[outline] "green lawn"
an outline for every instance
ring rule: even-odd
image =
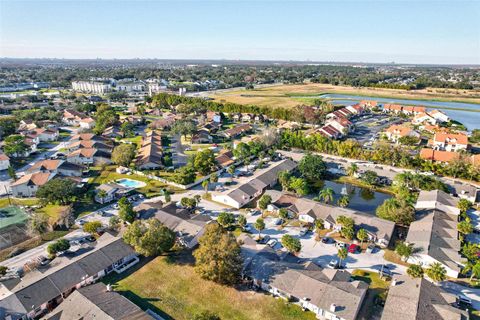
[[[360,311],[359,318],[364,319],[370,319],[379,318],[382,310],[381,306],[376,304],[375,301],[377,298],[384,300],[386,299],[387,291],[390,285],[390,281],[387,281],[380,279],[379,273],[362,270],[357,269],[352,272],[352,279],[357,280],[363,281],[369,284],[369,288],[364,302]]]
[[[141,146],[142,140],[142,136],[134,136],[136,137],[126,138],[121,139],[121,141],[131,142],[132,143],[136,144],[137,148],[137,149]]]
[[[38,205],[39,201],[37,198],[25,198],[27,199],[14,198],[10,197],[10,199],[6,198],[1,198],[0,201],[0,208],[2,208],[11,205],[30,206]]]
[[[48,216],[51,223],[53,223],[57,222],[59,218],[61,213],[65,210],[69,210],[69,206],[54,205],[50,204],[38,209],[37,211],[40,212],[44,213]]]
[[[108,277],[103,280],[107,283],[115,283],[114,288],[144,309],[150,308],[166,319],[190,320],[193,314],[206,310],[216,313],[221,319],[238,320],[260,320],[269,319],[300,320],[317,319],[313,313],[302,311],[299,306],[288,303],[281,299],[276,299],[268,295],[247,290],[239,290],[201,279],[194,271],[192,266],[184,262],[180,263],[169,257],[156,257],[121,280]]]

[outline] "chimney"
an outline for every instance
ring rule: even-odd
[[[112,291],[112,287],[111,284],[107,284],[106,288],[107,290],[107,292],[111,292]]]
[[[330,306],[330,312],[336,312],[336,308],[337,308],[336,304],[333,304],[333,302]]]
[[[397,279],[392,279],[391,286],[396,286],[397,282]]]

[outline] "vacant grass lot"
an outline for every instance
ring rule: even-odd
[[[195,314],[204,310],[208,310],[217,314],[221,319],[238,320],[245,320],[250,319],[254,320],[279,319],[285,320],[316,319],[312,312],[303,312],[300,307],[261,293],[238,290],[201,279],[194,271],[190,264],[178,262],[166,257],[157,257],[126,277],[116,283],[115,289],[123,294],[144,309],[151,309],[168,319],[189,320]],[[105,282],[112,283],[116,279],[106,278]]]
[[[35,198],[24,198],[26,199],[19,198],[15,198],[11,197],[9,198],[4,198],[0,199],[0,208],[2,208],[10,205],[27,206],[33,206],[38,204],[39,200]]]
[[[365,96],[372,96],[402,99],[429,100],[473,103],[480,104],[480,92],[473,90],[459,90],[439,89],[427,88],[429,89],[411,91],[395,89],[373,88],[357,88],[341,86],[335,86],[327,84],[317,84],[311,83],[302,85],[281,85],[252,90],[241,90],[218,92],[211,95],[211,97],[218,101],[230,102],[244,104],[249,104],[261,106],[270,106],[293,107],[302,104],[309,104],[313,101],[313,97],[323,94],[328,93],[347,94]]]

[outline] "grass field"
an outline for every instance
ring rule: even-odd
[[[123,294],[144,309],[150,308],[166,319],[188,320],[199,312],[207,310],[217,314],[221,319],[238,320],[268,320],[272,319],[293,320],[311,320],[315,319],[314,313],[302,311],[300,307],[261,293],[247,291],[219,285],[215,283],[201,279],[194,271],[190,264],[179,261],[172,261],[167,257],[159,257],[152,260],[129,275],[122,280],[107,278],[103,282],[110,283],[115,283],[114,288]]]
[[[364,96],[373,96],[389,98],[440,101],[462,102],[469,103],[480,104],[480,91],[471,90],[435,89],[431,88],[427,89],[411,91],[395,89],[371,88],[356,88],[352,87],[336,86],[325,84],[315,84],[314,83],[301,85],[283,85],[273,86],[252,90],[238,90],[217,92],[209,96],[220,102],[230,102],[244,104],[251,104],[261,106],[271,106],[292,107],[303,104],[311,104],[313,98],[319,95],[329,93],[346,94]]]
[[[33,206],[39,204],[39,200],[35,198],[29,198],[23,199],[10,197],[10,199],[8,198],[4,198],[0,199],[0,208],[2,208],[11,205],[29,206]]]

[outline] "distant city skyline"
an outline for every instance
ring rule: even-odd
[[[25,58],[110,59],[134,58],[228,60],[278,60],[382,63],[443,64],[480,64],[480,1],[272,1],[120,1],[22,1],[0,0],[0,57]]]

